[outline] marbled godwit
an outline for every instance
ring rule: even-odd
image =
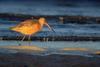
[[[27,20],[24,21],[17,25],[13,27],[11,27],[11,30],[24,34],[24,37],[22,38],[22,42],[25,38],[25,36],[29,36],[28,39],[29,41],[31,36],[32,35],[42,30],[43,26],[44,25],[48,26],[49,30],[52,31],[53,31],[53,30],[47,22],[45,18],[41,18],[37,21],[35,21],[31,19]]]

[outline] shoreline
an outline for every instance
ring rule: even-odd
[[[100,41],[100,37],[98,36],[50,36],[42,37],[38,36],[35,36],[31,37],[31,40],[34,41]],[[1,35],[0,40],[15,40],[20,41],[22,37],[21,35],[19,39],[17,36],[2,36]],[[26,41],[28,40],[28,37],[27,37],[23,40]]]

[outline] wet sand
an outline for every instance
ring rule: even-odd
[[[66,55],[54,54],[45,56],[35,55],[28,55],[23,53],[9,54],[0,53],[0,67],[100,67],[100,57],[92,57],[94,58],[81,56],[73,55]]]
[[[95,54],[93,55],[91,56],[93,57],[89,57],[77,55],[71,55],[57,54],[43,55],[45,56],[41,55],[32,54],[32,52],[37,51],[37,53],[42,51],[42,52],[46,49],[38,48],[40,47],[30,46],[3,46],[1,47],[0,48],[0,67],[100,67],[100,56]],[[86,49],[79,49],[81,48],[75,49],[77,48],[73,49],[75,48],[72,49],[73,51],[76,50],[84,51]],[[65,49],[64,50],[68,49],[66,50],[72,50],[67,48]],[[16,51],[17,49],[17,52],[14,52],[14,50]]]

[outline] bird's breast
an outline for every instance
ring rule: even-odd
[[[13,30],[21,33],[27,35],[31,35],[36,33],[40,31],[41,31],[41,25],[37,24],[33,24],[35,25],[27,26],[21,26],[23,27],[13,29]]]

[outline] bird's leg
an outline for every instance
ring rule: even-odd
[[[22,43],[25,38],[25,34],[21,41]],[[21,44],[18,45],[21,46]]]
[[[28,36],[29,45],[32,45],[30,44],[31,42],[31,35]]]
[[[21,41],[23,41],[25,38],[25,34],[24,36]]]

